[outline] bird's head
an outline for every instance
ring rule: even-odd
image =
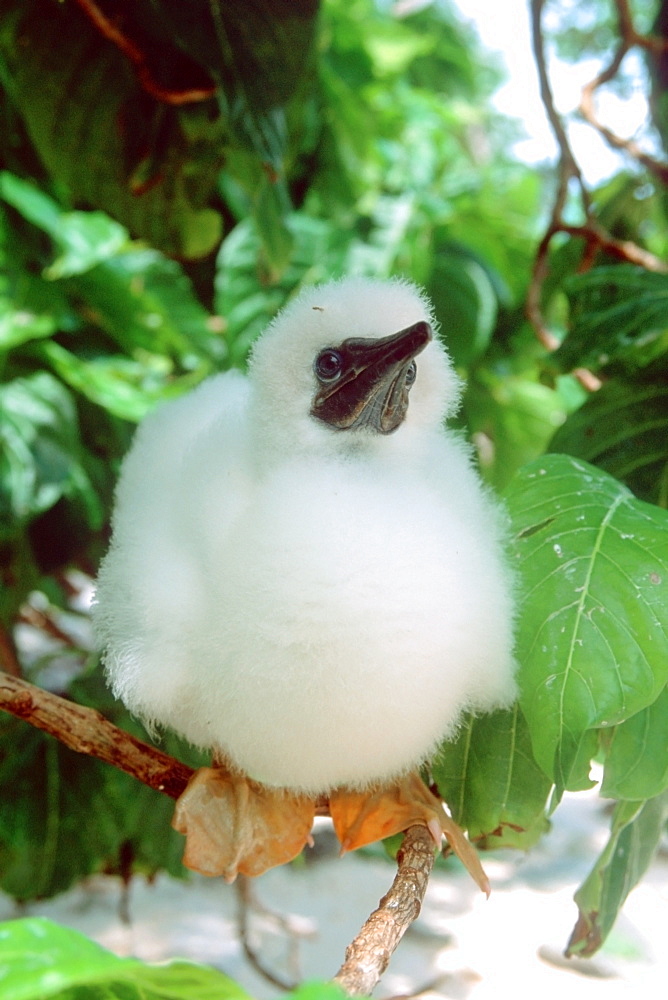
[[[363,278],[350,278],[306,290],[280,313],[254,346],[249,373],[255,396],[255,406],[264,437],[268,435],[275,447],[282,438],[292,447],[330,447],[337,451],[357,450],[391,434],[407,438],[411,431],[437,426],[455,409],[459,398],[459,381],[440,342],[434,336],[435,322],[430,304],[415,286],[400,280],[385,281]]]

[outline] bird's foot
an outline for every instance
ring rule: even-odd
[[[346,789],[337,790],[331,794],[329,800],[330,814],[344,853],[404,831],[414,825],[424,825],[429,829],[436,846],[440,849],[444,835],[453,852],[458,856],[478,886],[488,895],[490,891],[489,881],[483,869],[476,851],[459,826],[446,812],[442,801],[429,790],[417,773],[413,772],[400,781],[375,791],[357,792]]]
[[[271,868],[291,861],[311,839],[310,833],[314,818],[314,804],[312,799],[265,786],[219,767],[209,768],[198,769],[177,802],[172,825],[187,838],[182,862],[191,869],[210,876],[223,876],[229,883],[235,880],[237,874],[256,876]]]

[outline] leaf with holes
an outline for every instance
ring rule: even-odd
[[[580,914],[568,944],[566,955],[590,956],[602,945],[630,891],[637,885],[649,866],[660,843],[668,813],[668,798],[664,795],[642,802],[621,802],[617,804],[613,815],[609,840],[588,877],[574,895]]]
[[[595,744],[591,730],[618,724],[653,703],[668,681],[668,637],[665,626],[668,597],[668,513],[634,498],[630,491],[599,469],[564,455],[549,455],[523,468],[505,493],[515,534],[515,554],[521,578],[521,607],[517,645],[522,707],[528,723],[536,759],[559,789],[585,787],[587,778],[587,743]]]

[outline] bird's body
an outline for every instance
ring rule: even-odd
[[[491,710],[514,697],[511,578],[502,555],[502,525],[497,506],[482,487],[460,438],[443,427],[443,417],[458,405],[458,383],[441,345],[435,339],[413,350],[387,394],[361,427],[358,412],[349,417],[344,389],[335,394],[314,373],[314,358],[343,343],[366,345],[410,326],[433,322],[427,304],[411,285],[351,279],[305,293],[283,313],[256,345],[248,377],[234,372],[210,378],[191,394],[165,406],[143,423],[124,468],[118,490],[113,540],[99,577],[95,620],[113,690],[140,716],[172,727],[198,746],[213,748],[256,782],[316,795],[344,785],[357,790],[398,777],[423,762],[442,738],[452,735],[463,709]],[[333,415],[319,416],[318,405],[339,407]],[[416,376],[405,367],[419,351]]]

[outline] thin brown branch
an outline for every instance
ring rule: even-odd
[[[19,612],[19,621],[43,632],[47,635],[59,642],[68,647],[76,648],[76,644],[73,638],[61,628],[50,615],[26,602],[21,608]]]
[[[10,632],[0,622],[0,669],[4,671],[10,676],[18,678],[22,677],[22,669],[13,638]]]
[[[579,110],[584,118],[605,140],[611,148],[627,153],[643,166],[664,185],[668,185],[668,163],[659,160],[645,152],[633,139],[624,139],[599,120],[596,110],[595,95],[598,89],[615,78],[628,51],[636,45],[642,45],[648,48],[654,47],[651,38],[636,33],[630,11],[626,0],[615,0],[621,37],[618,47],[609,64],[592,80],[582,88]],[[655,38],[654,42],[661,41]]]
[[[570,176],[575,176],[582,182],[580,170],[571,149],[563,123],[555,107],[545,54],[542,30],[542,16],[545,0],[532,0],[531,7],[532,46],[539,79],[540,95],[560,150],[561,159],[564,166],[563,174],[566,175],[566,183]],[[565,197],[565,191],[561,182],[558,198],[563,203]]]
[[[422,826],[413,826],[406,831],[402,846],[398,853],[398,870],[391,888],[365,923],[359,933],[346,950],[346,958],[334,979],[350,996],[368,996],[378,983],[401,939],[412,922],[418,917],[434,861],[434,843],[428,830]]]
[[[145,55],[136,43],[120,30],[105,14],[94,0],[76,0],[83,11],[100,33],[121,51],[132,64],[139,82],[145,91],[162,103],[178,106],[207,100],[215,94],[217,88],[212,84],[207,87],[197,87],[177,89],[164,88],[155,80],[147,64]]]
[[[0,708],[53,736],[75,751],[95,757],[120,769],[147,785],[175,799],[181,795],[193,774],[193,769],[170,756],[132,736],[110,722],[97,710],[79,705],[9,674],[0,672]]]
[[[79,705],[9,674],[0,672],[0,708],[50,734],[75,751],[95,757],[121,769],[143,783],[176,799],[182,794],[194,772],[191,768],[113,725],[97,710]],[[347,949],[345,960],[334,980],[352,996],[368,995],[380,979],[405,932],[419,914],[434,861],[434,845],[431,833],[425,826],[413,826],[407,830],[398,857],[398,871],[390,889]],[[246,952],[253,951],[246,940]],[[257,962],[257,956],[250,954],[252,960]]]
[[[561,223],[556,231],[563,232],[575,237],[582,237],[593,249],[603,251],[623,261],[640,266],[650,271],[664,273],[668,273],[668,263],[662,260],[655,255],[629,240],[620,240],[613,237],[601,226],[593,221],[583,226],[573,226]]]
[[[599,252],[605,252],[622,260],[653,271],[668,272],[666,263],[633,242],[614,238],[595,218],[589,194],[571,148],[563,122],[555,107],[546,61],[542,28],[542,16],[545,0],[531,0],[532,45],[540,83],[541,98],[560,150],[557,188],[547,228],[537,247],[525,304],[526,314],[543,346],[550,351],[556,348],[558,341],[547,325],[542,310],[543,287],[549,272],[549,254],[552,241],[556,234],[563,233],[585,241],[579,271],[586,271],[593,265]],[[594,118],[593,97],[595,90],[615,76],[628,49],[635,44],[645,44],[651,48],[651,41],[635,32],[626,0],[616,0],[620,27],[621,41],[610,63],[582,92],[587,120]],[[566,222],[565,213],[569,184],[574,177],[578,185],[584,223],[576,226]],[[620,140],[626,150],[649,169],[660,176],[668,184],[668,165],[647,162],[645,154],[627,140]],[[581,383],[592,389],[598,382],[590,373],[580,369],[578,373]],[[594,121],[590,122],[595,128],[600,126]]]
[[[636,32],[628,0],[615,0],[621,33],[630,45],[637,45],[654,52],[658,55],[668,50],[668,41],[658,36],[641,34]]]

